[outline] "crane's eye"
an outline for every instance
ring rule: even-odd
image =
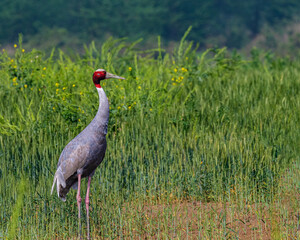
[[[106,72],[104,71],[95,71],[93,75],[93,80],[94,84],[99,84],[101,80],[105,79],[106,75]]]

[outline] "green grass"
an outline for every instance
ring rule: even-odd
[[[245,61],[237,53],[231,54],[224,49],[210,49],[203,53],[196,52],[192,45],[183,40],[173,53],[166,53],[160,46],[160,39],[157,48],[142,52],[135,47],[136,43],[110,39],[101,46],[90,45],[83,56],[69,56],[58,50],[47,57],[41,52],[35,50],[23,52],[21,40],[16,48],[14,56],[8,56],[5,49],[0,55],[0,237],[15,239],[68,239],[77,237],[77,209],[75,191],[69,192],[66,204],[50,193],[51,185],[59,156],[64,146],[82,130],[93,119],[98,107],[98,96],[92,81],[93,70],[103,68],[126,78],[126,80],[107,79],[102,85],[110,101],[110,119],[108,133],[108,147],[105,159],[92,179],[91,198],[91,230],[93,238],[122,239],[142,239],[146,237],[155,239],[230,238],[237,239],[242,233],[228,226],[237,221],[245,222],[246,216],[267,220],[258,222],[253,228],[253,239],[263,238],[265,227],[275,239],[280,238],[296,237],[299,220],[299,187],[300,59],[279,58],[253,49],[251,60]],[[196,207],[192,209],[182,203],[195,203]],[[85,180],[81,196],[85,196]]]

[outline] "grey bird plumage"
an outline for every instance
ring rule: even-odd
[[[51,191],[51,195],[56,183],[57,187],[57,195],[65,202],[66,195],[69,191],[71,187],[77,188],[78,174],[82,174],[82,177],[92,176],[97,168],[104,158],[107,145],[106,140],[107,129],[109,117],[109,103],[103,88],[97,88],[99,96],[99,106],[97,114],[89,125],[71,141],[67,145],[62,152],[60,156]]]

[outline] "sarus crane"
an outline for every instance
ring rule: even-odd
[[[99,95],[99,106],[97,114],[88,126],[72,140],[66,145],[61,154],[58,163],[51,191],[51,195],[56,183],[58,196],[64,201],[66,201],[66,196],[70,189],[70,188],[77,189],[77,196],[76,196],[78,208],[78,234],[81,239],[81,222],[80,224],[81,212],[80,208],[81,206],[80,188],[81,178],[88,177],[87,191],[85,200],[87,221],[87,238],[90,239],[89,226],[89,196],[91,179],[94,174],[96,169],[103,160],[107,146],[106,138],[109,116],[109,103],[105,93],[100,84],[102,80],[111,78],[124,79],[124,78],[107,72],[103,69],[97,69],[93,75],[93,81]]]

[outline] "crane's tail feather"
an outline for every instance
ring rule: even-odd
[[[59,194],[61,185],[64,189],[66,187],[66,183],[62,172],[60,168],[58,168],[55,174],[53,184],[52,186],[51,193],[52,194],[56,183],[57,187],[57,191],[58,197],[59,197],[64,201],[66,201],[66,199],[62,197],[61,198]]]
[[[51,195],[52,195],[54,187],[56,183],[57,178],[55,174],[53,184],[51,190]]]

